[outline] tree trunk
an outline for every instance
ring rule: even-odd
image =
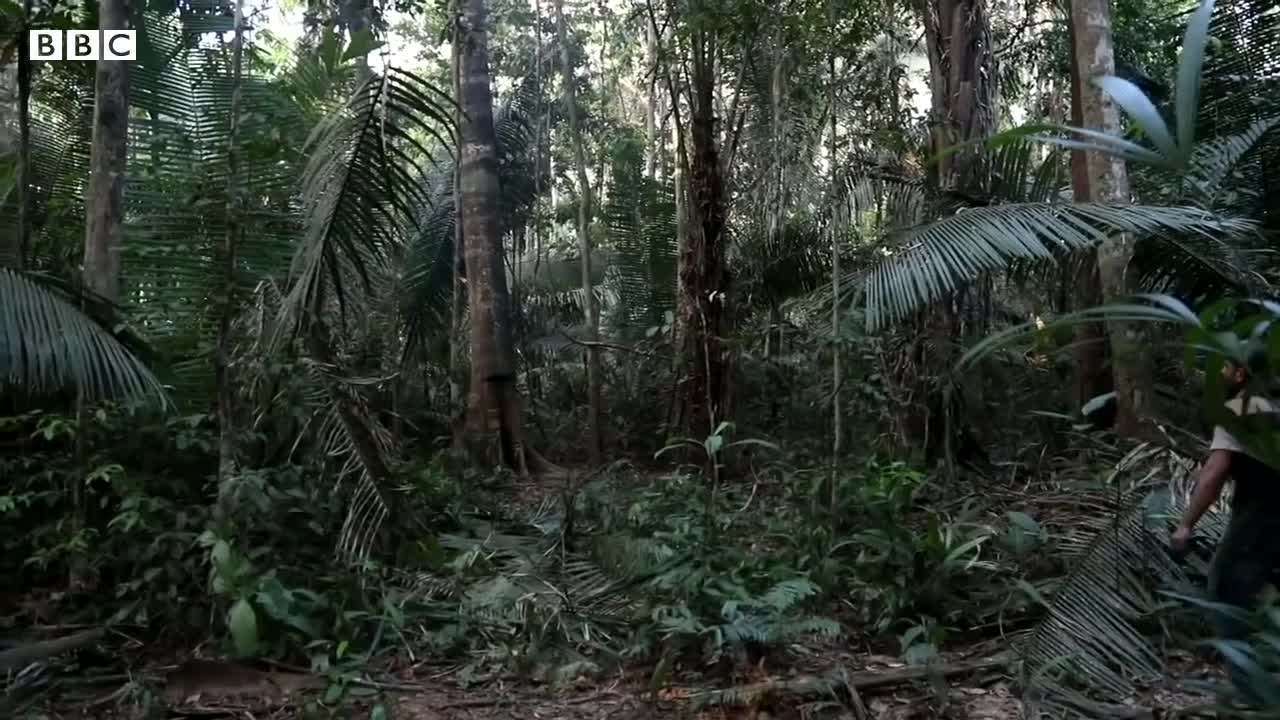
[[[935,153],[950,145],[985,138],[992,134],[996,125],[996,69],[991,47],[991,31],[984,0],[920,0],[930,67],[932,148]],[[938,186],[968,193],[985,186],[981,149],[969,148],[948,157],[940,158],[935,171]]]
[[[1092,398],[1110,391],[1112,387],[1110,374],[1104,372],[1108,356],[1105,329],[1102,323],[1077,324],[1074,332],[1076,365],[1074,396],[1076,407],[1082,407]],[[1073,307],[1077,310],[1095,307],[1102,303],[1101,289],[1095,253],[1089,253],[1063,270],[1074,278]],[[1067,26],[1069,38],[1071,125],[1084,128],[1083,86],[1080,65],[1078,61],[1074,23],[1069,22]],[[1076,202],[1088,202],[1091,198],[1088,159],[1084,151],[1073,148],[1070,155],[1073,195]]]
[[[592,196],[591,186],[586,169],[586,159],[578,121],[573,67],[567,39],[562,0],[555,0],[554,7],[557,37],[560,48],[564,99],[574,153],[579,195],[577,226],[578,246],[581,257],[581,270],[587,338],[592,344],[587,349],[588,439],[588,453],[591,464],[598,465],[601,461],[601,369],[599,346],[594,344],[599,341],[599,309],[595,298],[591,274],[591,242],[589,232]]]
[[[462,276],[465,260],[465,235],[463,227],[461,192],[461,162],[462,154],[461,133],[455,151],[455,160],[452,182],[452,201],[454,205],[454,259],[452,276],[450,314],[449,371],[449,407],[453,445],[454,450],[461,451],[465,445],[466,429],[462,420],[466,414],[467,402],[462,381],[463,364],[462,341],[464,294],[465,289]],[[462,98],[461,72],[461,46],[460,25],[455,21],[451,38],[452,81],[455,98]],[[461,110],[455,106],[453,116],[455,127],[460,129],[462,125]]]
[[[228,138],[228,166],[226,220],[226,231],[223,249],[223,289],[215,352],[215,375],[219,434],[218,498],[214,514],[223,520],[229,519],[235,510],[231,505],[230,482],[237,472],[238,452],[235,425],[235,389],[230,370],[232,347],[232,325],[237,307],[235,278],[241,226],[243,190],[238,177],[239,157],[239,115],[241,103],[244,26],[243,0],[236,0],[232,52],[232,94],[230,108],[230,128]]]
[[[128,63],[116,60],[99,60],[96,66],[96,92],[92,138],[89,185],[86,195],[87,222],[83,274],[84,283],[89,290],[114,303],[119,301],[123,212],[123,194],[125,179],[128,118]],[[127,29],[129,14],[128,0],[103,0],[99,5],[99,26],[101,30]]]
[[[919,10],[922,17],[930,67],[932,150],[935,154],[952,145],[988,138],[996,127],[996,68],[991,46],[991,33],[985,0],[920,0]],[[922,313],[923,326],[918,337],[932,336],[934,352],[924,357],[922,371],[928,378],[922,391],[926,399],[923,418],[914,419],[908,426],[919,429],[922,437],[916,438],[930,462],[942,455],[951,461],[953,423],[959,410],[959,392],[949,397],[947,382],[960,343],[958,314],[953,294],[947,294],[931,310]],[[949,156],[940,156],[929,178],[939,190],[974,197],[985,196],[988,185],[981,148],[969,147]]]
[[[834,513],[838,502],[837,493],[843,443],[842,390],[843,372],[843,360],[841,348],[840,283],[841,266],[840,262],[841,214],[835,205],[839,190],[837,175],[838,130],[836,96],[836,56],[834,44],[829,53],[829,102],[831,117],[829,154],[830,160],[832,212],[831,221],[831,249],[832,269],[831,280],[832,298],[832,377],[833,381],[832,400],[833,439],[832,448],[832,470],[829,489],[829,509]],[[828,3],[829,13],[833,7]],[[835,17],[831,17],[833,26]]]
[[[721,409],[724,360],[721,344],[729,278],[725,265],[724,206],[724,187],[718,155],[714,118],[714,93],[716,81],[716,35],[710,31],[699,29],[694,31],[691,44],[690,130],[691,150],[689,158],[688,197],[689,228],[687,245],[681,248],[679,312],[682,329],[682,360],[683,364],[681,400],[687,411],[682,412],[686,429],[695,438],[711,434],[722,417]]]
[[[1071,9],[1081,94],[1084,127],[1114,135],[1121,133],[1118,109],[1112,100],[1094,84],[1095,78],[1114,74],[1115,68],[1109,0],[1072,0]],[[1125,436],[1142,436],[1149,415],[1150,389],[1149,357],[1143,343],[1140,326],[1136,322],[1107,322],[1112,360],[1113,380],[1117,395],[1116,430]],[[1136,292],[1134,279],[1127,271],[1134,254],[1135,240],[1130,234],[1119,234],[1108,238],[1099,246],[1097,256],[1098,272],[1103,299],[1111,303]],[[1111,203],[1128,203],[1130,198],[1126,167],[1122,159],[1109,154],[1089,153],[1087,160],[1090,201]]]
[[[0,266],[7,266],[19,269],[23,268],[30,249],[30,165],[31,155],[30,120],[31,74],[32,68],[28,45],[25,40],[26,28],[31,12],[31,0],[24,0],[23,21],[23,32],[19,42],[17,76],[19,137],[16,174],[17,228],[12,244],[12,255],[6,259],[3,247],[8,241],[0,241]]]
[[[674,295],[677,305],[671,328],[672,371],[675,384],[670,399],[667,421],[668,435],[684,425],[681,414],[684,410],[678,391],[682,376],[682,352],[684,332],[678,306],[683,293],[683,270],[686,258],[684,251],[688,244],[688,207],[686,182],[687,152],[678,123],[673,120],[672,127],[673,154],[672,183],[676,225],[676,244],[677,250],[675,288]]]
[[[655,174],[657,166],[658,144],[656,109],[657,101],[656,83],[657,73],[657,48],[656,33],[651,23],[646,23],[646,33],[645,80],[647,91],[645,126],[646,135],[645,150],[645,177],[651,180],[655,179]]]
[[[484,0],[468,0],[460,30],[460,77],[463,87],[458,101],[463,112],[460,187],[471,332],[472,385],[470,391],[469,435],[474,442],[488,429],[497,430],[503,461],[527,471],[522,443],[520,402],[515,382],[515,368],[509,299],[504,265],[498,201],[499,188],[488,53],[487,13]],[[473,458],[479,460],[483,453],[480,446],[473,444]]]
[[[86,290],[114,304],[120,301],[121,249],[124,217],[123,197],[126,178],[128,111],[128,64],[123,60],[98,60],[95,73],[95,100],[90,158],[90,174],[86,196],[86,228],[82,277]],[[128,0],[103,0],[99,5],[99,30],[128,29],[129,9]],[[82,391],[77,391],[76,465],[87,472],[87,410]],[[75,535],[82,532],[86,524],[87,509],[83,492],[84,483],[73,477],[71,481],[72,530]],[[73,590],[85,589],[87,578],[86,558],[80,553],[70,559],[69,582]]]

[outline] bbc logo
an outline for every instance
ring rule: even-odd
[[[31,30],[29,34],[29,58],[34,61],[87,61],[110,60],[133,61],[137,59],[137,30]]]

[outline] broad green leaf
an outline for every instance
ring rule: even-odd
[[[1150,100],[1139,88],[1129,81],[1115,76],[1107,76],[1096,79],[1096,84],[1118,104],[1142,130],[1165,156],[1172,160],[1180,156],[1178,145],[1170,135],[1166,123]]]
[[[1215,0],[1204,0],[1189,22],[1183,41],[1176,82],[1175,99],[1178,143],[1181,148],[1189,152],[1194,143],[1195,126],[1199,108],[1199,92],[1209,28]]]
[[[718,434],[707,437],[703,444],[708,455],[714,457],[722,448],[724,444],[724,437]]]
[[[252,656],[257,652],[259,641],[259,636],[256,612],[248,600],[242,598],[233,605],[229,613],[228,623],[235,647],[238,654],[245,657]]]

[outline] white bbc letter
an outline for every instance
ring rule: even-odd
[[[106,60],[134,61],[137,59],[136,30],[103,30],[101,41],[101,59]]]
[[[61,31],[53,30],[31,30],[29,34],[29,56],[31,60],[39,61],[62,60],[63,51],[63,39]]]
[[[66,59],[76,61],[97,61],[100,57],[100,31],[89,31],[73,30],[66,33]]]

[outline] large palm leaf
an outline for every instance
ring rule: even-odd
[[[172,17],[147,17],[143,23],[147,41],[133,75],[138,107],[146,111],[131,123],[130,169],[124,268],[128,291],[140,322],[169,361],[171,376],[180,396],[201,404],[208,398],[213,381],[212,353],[217,311],[223,301],[225,279],[219,256],[227,233],[227,199],[232,77],[230,58],[220,52],[190,47],[191,27],[205,27],[207,18],[189,14]],[[291,135],[307,131],[308,121],[279,84],[250,72],[241,74],[238,186],[248,189],[239,207],[235,289],[243,295],[265,278],[281,277],[288,271],[293,239],[300,233],[293,200],[301,158],[280,141]]]
[[[0,268],[0,383],[22,393],[36,394],[79,389],[89,401],[135,396],[152,396],[167,402],[167,395],[154,375],[125,344],[104,326],[76,307],[76,302],[102,304],[90,297],[80,298],[47,282],[39,282],[35,277],[7,268]]]
[[[433,164],[434,151],[421,145],[420,137],[434,138],[442,147],[453,147],[447,133],[451,125],[446,96],[424,79],[403,70],[389,68],[381,75],[371,75],[356,91],[348,103],[321,122],[307,142],[305,152],[311,157],[302,178],[302,215],[306,219],[305,232],[294,259],[291,288],[284,307],[298,325],[308,313],[319,312],[332,300],[344,318],[354,302],[367,302],[374,294],[374,276],[386,270],[389,259],[419,224],[421,209],[433,206],[426,168]]]
[[[1076,494],[1080,516],[1066,532],[1057,550],[1071,571],[1047,593],[1046,616],[1018,644],[1023,663],[1023,680],[1030,701],[1054,712],[1055,716],[1090,718],[1099,716],[1099,701],[1115,705],[1133,700],[1138,684],[1161,678],[1164,662],[1149,633],[1143,629],[1164,607],[1159,588],[1185,590],[1190,586],[1186,570],[1173,561],[1167,551],[1168,516],[1185,510],[1192,484],[1194,464],[1166,448],[1142,445],[1123,457],[1103,488]],[[1225,529],[1226,513],[1219,507],[1205,517],[1200,529],[1212,545]],[[1192,568],[1204,572],[1204,558],[1196,558]]]
[[[617,252],[617,261],[611,271],[611,281],[620,299],[614,323],[623,328],[646,328],[661,324],[664,314],[675,309],[675,281],[678,252],[674,185],[655,182],[644,174],[643,147],[638,137],[626,137],[614,143],[612,174],[614,184],[602,213],[608,235]]]
[[[1197,239],[1205,245],[1225,236],[1246,234],[1255,226],[1248,220],[1224,218],[1193,208],[1072,203],[1017,203],[972,208],[909,232],[904,239],[905,250],[873,269],[863,283],[869,328],[874,329],[905,316],[986,272],[1003,270],[1014,260],[1053,261],[1056,251],[1091,249],[1112,233],[1130,233],[1150,239],[1175,235]]]

